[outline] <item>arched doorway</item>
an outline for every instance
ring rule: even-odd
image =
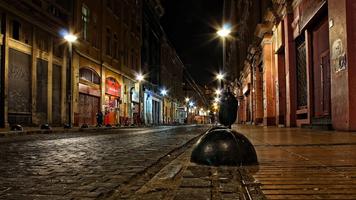
[[[86,124],[91,125],[96,125],[96,114],[100,109],[100,76],[93,70],[89,68],[83,67],[85,68],[80,68],[79,73],[79,89],[78,116],[76,116],[78,125]]]

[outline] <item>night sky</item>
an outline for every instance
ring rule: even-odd
[[[167,0],[162,4],[165,8],[165,14],[161,20],[162,25],[168,36],[168,37],[173,44],[182,60],[197,83],[201,85],[210,84],[214,80],[215,74],[218,70],[222,62],[221,59],[222,52],[221,47],[221,41],[216,36],[216,31],[214,27],[218,26],[220,24],[222,16],[222,0]]]

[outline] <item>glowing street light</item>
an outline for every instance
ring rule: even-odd
[[[144,80],[144,76],[141,74],[137,74],[136,76],[136,80],[140,82]]]
[[[218,95],[219,96],[220,95],[222,91],[219,89],[218,88],[215,92],[217,96]]]
[[[217,74],[216,78],[221,81],[222,80],[224,79],[224,74],[220,73],[218,74]]]
[[[76,36],[73,34],[67,33],[69,34],[64,35],[64,38],[67,42],[72,43],[76,41],[78,39],[77,36]]]
[[[140,117],[142,113],[141,112],[141,100],[142,96],[141,87],[141,83],[144,79],[144,76],[140,73],[138,74],[136,74],[136,80],[138,81],[138,85],[139,95],[138,93],[139,97],[139,115]],[[143,117],[145,116],[143,115],[142,115]],[[145,119],[142,120],[145,121]],[[132,94],[131,97],[132,98]],[[132,101],[132,99],[130,100]]]
[[[162,96],[166,96],[168,92],[166,89],[162,89],[161,92],[161,94]]]
[[[217,33],[220,37],[224,38],[230,35],[231,31],[231,29],[226,25],[224,25],[222,29],[218,30]]]
[[[220,102],[220,98],[218,97],[217,96],[214,100],[215,104],[216,103]]]
[[[163,123],[166,123],[167,120],[166,119],[167,115],[166,117],[167,112],[165,106],[165,99],[163,99]],[[165,97],[167,95],[168,91],[166,89],[162,89],[161,92],[160,92],[163,97]]]
[[[190,107],[193,107],[194,105],[193,101],[192,103],[191,101],[189,104]]]
[[[187,96],[185,99],[185,103],[186,101],[188,103],[190,100]]]

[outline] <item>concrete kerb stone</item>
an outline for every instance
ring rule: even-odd
[[[59,128],[53,128],[49,130],[41,130],[38,126],[38,129],[35,129],[35,127],[24,127],[24,131],[12,131],[8,130],[4,131],[0,131],[0,137],[4,137],[21,136],[25,135],[42,134],[66,133],[71,132],[69,133],[82,132],[90,132],[103,131],[118,130],[134,128],[153,128],[155,127],[137,126],[130,126],[128,127],[96,127],[82,128],[76,127],[71,129]],[[195,125],[186,125],[187,127],[192,126],[197,126]],[[164,127],[175,127],[173,126],[161,126]],[[31,130],[25,130],[27,129],[33,129]],[[181,126],[175,126],[178,127],[183,127]]]

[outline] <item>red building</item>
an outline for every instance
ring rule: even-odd
[[[273,0],[271,6],[263,14],[260,23],[256,26],[255,33],[258,39],[251,43],[243,70],[240,76],[241,88],[239,118],[240,122],[262,123],[266,125],[283,125],[288,127],[299,126],[326,128],[333,128],[337,130],[356,130],[354,111],[356,107],[351,103],[355,98],[354,73],[356,73],[352,66],[354,63],[353,38],[356,37],[352,21],[356,19],[356,15],[351,12],[356,6],[356,2],[351,0],[338,1],[334,0],[299,0],[291,1]]]

